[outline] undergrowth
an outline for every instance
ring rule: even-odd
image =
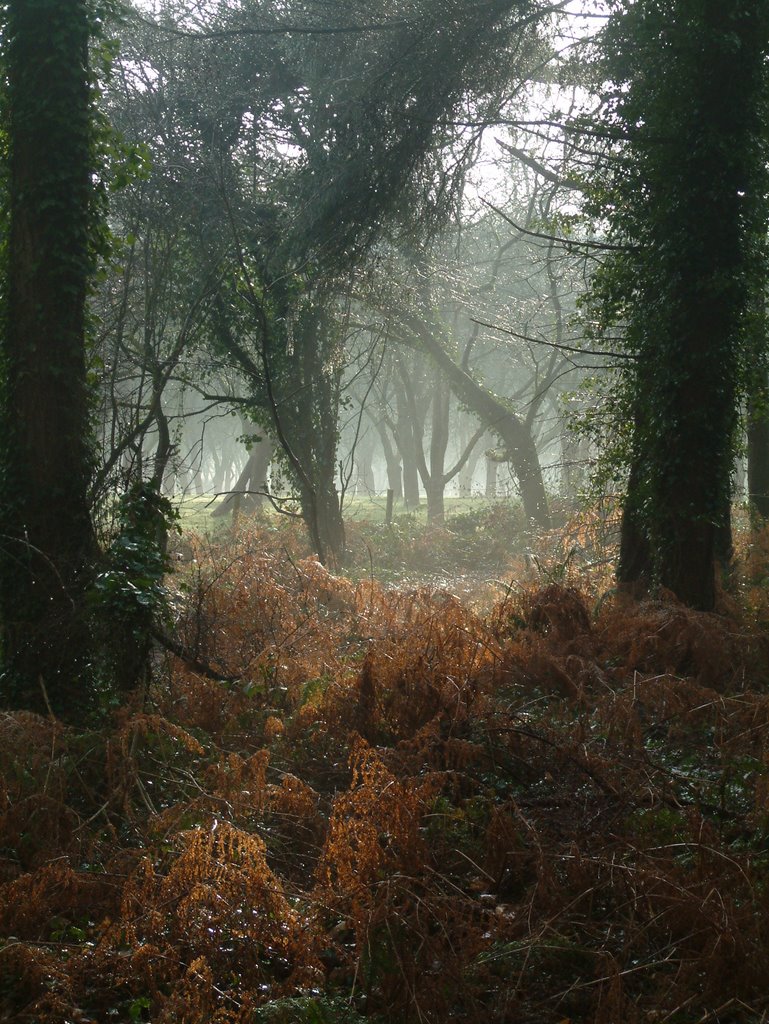
[[[718,615],[697,614],[669,601],[634,604],[608,589],[610,566],[600,553],[605,522],[592,521],[552,534],[495,575],[487,612],[433,586],[386,588],[372,572],[357,579],[333,576],[306,553],[291,531],[246,530],[223,546],[192,541],[194,558],[168,580],[179,655],[158,655],[152,685],[100,732],[76,733],[55,721],[23,713],[0,715],[0,1019],[38,1024],[151,1021],[155,1024],[419,1024],[454,1020],[490,1024],[760,1022],[769,1014],[769,599],[769,542],[761,536],[745,543],[743,568]]]

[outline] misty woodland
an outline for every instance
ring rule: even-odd
[[[1,0],[0,22],[0,1024],[769,1024],[769,0]]]

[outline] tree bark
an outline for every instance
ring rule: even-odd
[[[766,522],[769,518],[769,391],[765,381],[760,403],[755,396],[748,403],[747,439],[748,496],[751,512],[755,526]]]
[[[749,341],[753,371],[747,406],[747,457],[748,499],[753,525],[759,527],[769,519],[769,375],[764,354],[767,340],[767,320],[765,304],[766,271],[755,290],[751,320]]]
[[[716,601],[716,563],[729,557],[731,479],[742,364],[750,350],[745,334],[746,320],[765,258],[767,172],[764,113],[769,20],[763,0],[725,6],[718,0],[671,0],[669,4],[641,3],[631,5],[613,21],[616,44],[613,57],[622,89],[622,127],[628,139],[616,194],[609,200],[625,250],[618,264],[607,260],[602,273],[617,271],[623,294],[620,306],[634,358],[634,452],[622,534],[626,549],[619,578],[641,575],[634,566],[649,562],[651,583],[670,591],[687,606],[712,611]],[[632,556],[630,539],[641,537],[650,554],[638,543]]]
[[[91,141],[88,56],[89,18],[85,0],[11,0],[7,5],[7,65],[10,155],[10,226],[7,277],[7,311],[3,350],[5,376],[2,484],[2,565],[0,596],[4,663],[2,698],[6,705],[56,713],[75,721],[83,718],[89,706],[89,635],[83,601],[96,551],[87,496],[91,469],[89,397],[86,372],[84,308],[90,269]]]

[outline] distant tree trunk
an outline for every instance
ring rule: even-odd
[[[446,485],[445,466],[445,459],[449,438],[450,406],[450,390],[443,374],[435,383],[432,406],[430,449],[429,480],[424,481],[427,495],[427,517],[429,523],[443,523],[445,515],[445,489]]]
[[[388,490],[392,490],[394,499],[403,499],[403,479],[400,459],[390,440],[386,424],[381,420],[377,420],[376,425],[386,462],[388,483]]]
[[[401,452],[402,456],[403,482],[403,496],[405,506],[410,509],[420,508],[421,502],[421,497],[418,472],[412,441],[407,440]]]
[[[561,434],[561,469],[560,480],[562,497],[573,500],[577,498],[585,479],[585,467],[587,462],[586,447],[584,439],[575,435],[569,428],[568,423],[562,419]]]
[[[211,485],[211,489],[214,494],[221,494],[224,469],[223,454],[215,444],[211,449],[211,460],[213,465]]]
[[[476,443],[465,464],[458,475],[458,492],[461,497],[471,497],[475,472],[483,452],[481,444]],[[462,449],[468,444],[470,436],[470,423],[468,417],[464,417],[461,444]]]
[[[238,472],[235,453],[228,448],[223,450],[222,457],[222,469],[221,484],[217,489],[216,493],[226,492],[230,490],[233,479]]]
[[[397,411],[396,440],[401,457],[403,470],[403,495],[406,508],[417,508],[421,503],[414,428],[402,386],[396,392]]]
[[[266,478],[277,444],[271,439],[264,438],[254,444],[244,467],[231,492],[225,496],[211,514],[216,517],[220,517],[236,510],[242,513],[254,512],[262,506],[265,500]]]
[[[2,570],[0,574],[0,612],[4,666],[1,697],[4,705],[47,712],[48,701],[54,712],[72,720],[82,719],[89,707],[90,637],[82,600],[90,579],[96,549],[87,497],[91,467],[89,397],[86,373],[84,308],[90,265],[91,142],[88,65],[89,13],[85,0],[8,0],[5,30],[10,171],[9,192],[10,220],[7,271],[7,313],[3,341],[4,376],[2,449]]]
[[[485,480],[485,499],[490,500],[497,498],[497,487],[498,469],[499,463],[495,460],[486,455],[486,462],[485,467],[486,471]]]
[[[361,492],[367,496],[372,496],[375,492],[375,482],[373,469],[374,437],[370,432],[362,432],[355,445],[354,462],[356,471],[355,490],[356,494]]]

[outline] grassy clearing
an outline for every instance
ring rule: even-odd
[[[231,523],[231,516],[213,518],[211,513],[220,500],[212,495],[187,495],[178,501],[183,529],[203,534],[217,534]],[[369,497],[346,497],[344,504],[345,521],[384,524],[386,513],[386,499],[382,496]],[[479,498],[449,498],[444,501],[448,518],[491,508],[511,505],[507,498],[490,501]],[[418,508],[408,509],[401,501],[394,504],[393,517],[396,522],[407,520],[416,525],[425,525],[427,520],[427,505],[423,502]],[[263,514],[270,517],[280,515],[266,503]]]

